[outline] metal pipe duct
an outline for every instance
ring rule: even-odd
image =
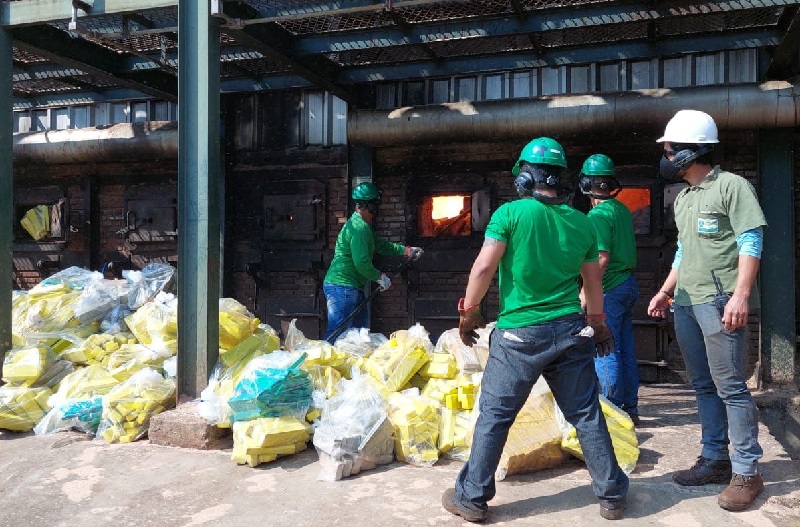
[[[357,110],[350,112],[348,119],[348,137],[350,144],[375,147],[423,144],[521,139],[567,133],[650,128],[660,131],[677,110],[689,108],[702,110],[713,116],[720,129],[780,128],[800,126],[800,86],[781,81],[757,84],[645,90],[600,94],[552,96],[535,98],[455,103],[387,110]]]
[[[28,133],[15,135],[13,141],[14,162],[49,163],[56,164],[132,160],[142,161],[160,159],[178,159],[178,127],[176,122],[144,122],[119,124],[103,128],[91,128]]]

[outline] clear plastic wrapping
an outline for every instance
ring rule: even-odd
[[[151,417],[165,410],[174,406],[176,388],[174,380],[164,377],[154,369],[146,368],[137,372],[125,382],[117,386],[103,397],[103,421],[98,428],[98,435],[110,443],[127,443],[137,440],[147,433]]]
[[[128,296],[128,305],[131,309],[136,310],[148,302],[154,300],[160,291],[170,292],[169,287],[171,285],[173,276],[175,272],[175,268],[168,264],[160,263],[149,263],[140,271],[123,271],[123,277],[127,279],[130,283],[130,290]]]
[[[394,428],[395,440],[395,455],[398,460],[417,466],[428,467],[433,466],[438,460],[438,442],[440,419],[440,415],[436,404],[426,397],[420,395],[418,389],[411,389],[406,391],[392,394],[389,398],[389,418]]]

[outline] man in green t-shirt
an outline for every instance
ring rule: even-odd
[[[758,306],[758,293],[755,282],[760,263],[765,219],[753,187],[743,178],[712,165],[711,153],[719,138],[716,124],[709,114],[694,110],[680,110],[668,123],[663,137],[664,153],[660,166],[661,174],[667,179],[682,178],[690,185],[676,197],[674,207],[678,236],[678,247],[669,275],[648,306],[648,315],[665,318],[669,307],[669,300],[673,297],[675,332],[689,378],[695,391],[702,431],[700,456],[692,468],[673,473],[673,481],[684,486],[730,483],[717,499],[723,509],[738,511],[747,509],[764,487],[757,463],[764,453],[758,441],[758,410],[746,385],[745,373],[747,358],[746,326],[750,309]]]
[[[471,522],[485,521],[489,502],[495,495],[495,473],[512,424],[539,377],[543,375],[565,417],[575,427],[601,508],[601,517],[619,520],[623,515],[629,480],[617,464],[606,423],[599,405],[597,381],[593,364],[594,354],[607,355],[613,348],[613,338],[604,321],[601,276],[594,234],[586,216],[567,204],[572,192],[560,182],[566,163],[563,147],[552,138],[537,138],[525,146],[512,172],[520,199],[504,204],[494,212],[487,227],[484,244],[472,267],[465,295],[459,302],[459,331],[462,341],[470,347],[477,339],[476,329],[484,326],[480,304],[498,270],[500,311],[496,326],[491,335],[489,356],[481,382],[480,413],[476,424],[469,458],[458,475],[454,488],[447,489],[442,497],[443,508]],[[577,280],[580,275],[584,278],[588,315],[582,313]]]
[[[595,367],[602,394],[617,406],[629,414],[635,425],[639,425],[638,404],[639,377],[635,352],[632,309],[638,298],[638,285],[633,273],[636,266],[636,242],[631,214],[627,207],[615,198],[623,188],[615,176],[616,170],[613,162],[607,155],[595,154],[586,159],[581,170],[579,185],[581,192],[589,197],[592,207],[588,214],[597,238],[600,268],[603,273],[604,309],[607,324],[613,336],[615,344],[614,352],[604,357],[595,357]]]
[[[367,281],[376,281],[383,292],[392,285],[389,277],[376,268],[373,263],[374,252],[384,255],[401,255],[407,258],[416,259],[422,254],[422,249],[391,242],[378,237],[374,232],[371,225],[378,212],[381,201],[381,192],[371,181],[358,184],[354,189],[351,196],[355,203],[355,211],[342,228],[336,240],[334,256],[323,282],[323,291],[326,297],[327,309],[327,330],[323,339],[328,340],[333,334],[355,310],[365,298],[364,289]],[[340,331],[353,327],[357,328],[368,327],[367,311],[362,308]]]

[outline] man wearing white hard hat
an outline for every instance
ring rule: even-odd
[[[739,511],[749,508],[764,486],[757,464],[763,453],[758,441],[758,413],[745,381],[747,357],[746,326],[750,311],[759,307],[759,297],[755,280],[760,264],[765,218],[752,185],[743,178],[712,165],[712,152],[718,141],[717,126],[709,114],[693,110],[681,110],[668,122],[663,136],[657,141],[664,144],[664,155],[660,163],[660,173],[666,179],[683,179],[690,185],[676,197],[674,207],[678,236],[678,248],[668,277],[649,304],[648,315],[665,318],[672,298],[676,335],[696,397],[702,430],[700,457],[693,467],[673,473],[673,480],[681,486],[729,483],[718,499],[719,505],[726,510]]]

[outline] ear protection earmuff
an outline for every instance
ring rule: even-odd
[[[552,175],[548,175],[546,178],[538,177],[531,173],[527,166],[520,167],[520,172],[514,181],[514,186],[520,196],[531,196],[535,190],[536,183],[542,183],[552,187],[555,187],[560,181],[560,177]]]
[[[578,182],[580,191],[584,194],[599,199],[606,199],[616,197],[622,189],[622,186],[616,178],[612,178],[611,181],[606,180],[600,181],[595,181],[595,179],[584,175],[581,175]],[[610,192],[610,195],[595,195],[592,188]]]

